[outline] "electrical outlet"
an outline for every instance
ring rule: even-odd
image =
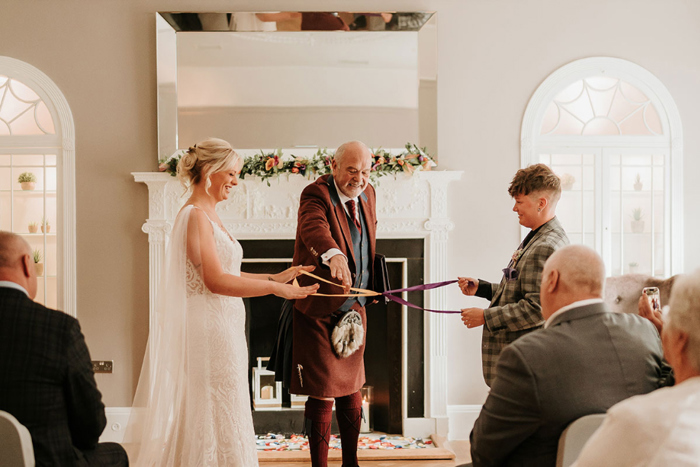
[[[113,369],[113,361],[92,361],[93,373],[112,373]]]

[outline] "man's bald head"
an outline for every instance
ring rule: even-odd
[[[0,280],[10,281],[18,284],[26,289],[32,299],[36,296],[37,286],[36,274],[32,257],[32,249],[25,239],[16,234],[5,231],[0,231]]]
[[[22,255],[27,254],[31,255],[32,251],[30,245],[23,238],[16,234],[5,231],[0,231],[0,269],[17,267]]]
[[[545,264],[542,277],[541,292],[542,311],[545,319],[562,307],[581,300],[596,298],[602,298],[605,280],[605,266],[599,254],[587,246],[580,245],[568,245],[554,252],[549,258]]]

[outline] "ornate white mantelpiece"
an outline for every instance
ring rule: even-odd
[[[447,241],[449,232],[454,226],[448,215],[448,184],[461,178],[462,171],[427,171],[414,174],[382,177],[374,184],[377,192],[378,238],[424,238],[426,282],[447,281]],[[241,179],[228,200],[219,204],[218,213],[226,228],[238,239],[295,239],[296,221],[300,192],[312,181],[297,174],[270,180],[270,185],[257,179]],[[446,436],[448,429],[447,406],[447,332],[445,315],[425,312],[425,370],[426,418],[404,420],[404,434],[421,436],[436,433]],[[187,199],[177,179],[165,173],[153,172],[133,173],[135,181],[145,183],[149,191],[149,217],[141,229],[149,235],[150,322],[153,322],[155,302],[165,251],[165,244],[177,213]],[[424,303],[427,308],[447,309],[447,295],[444,289],[437,289],[426,294]]]

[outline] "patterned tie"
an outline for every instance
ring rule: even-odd
[[[360,230],[361,233],[361,226],[357,213],[356,205],[355,201],[351,199],[345,203],[348,209],[348,211],[354,222],[359,232]]]

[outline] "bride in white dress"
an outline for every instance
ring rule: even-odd
[[[274,294],[287,299],[303,298],[317,290],[318,286],[302,288],[286,284],[308,267],[293,267],[272,276],[241,273],[242,248],[223,226],[214,208],[218,202],[228,199],[230,191],[236,184],[243,161],[226,141],[210,138],[190,148],[177,165],[178,178],[192,194],[175,220],[167,252],[164,282],[159,291],[155,328],[151,333],[125,439],[138,451],[132,463],[139,466],[216,466],[253,467],[258,465],[250,401],[248,378],[248,352],[245,334],[246,314],[242,298]]]

